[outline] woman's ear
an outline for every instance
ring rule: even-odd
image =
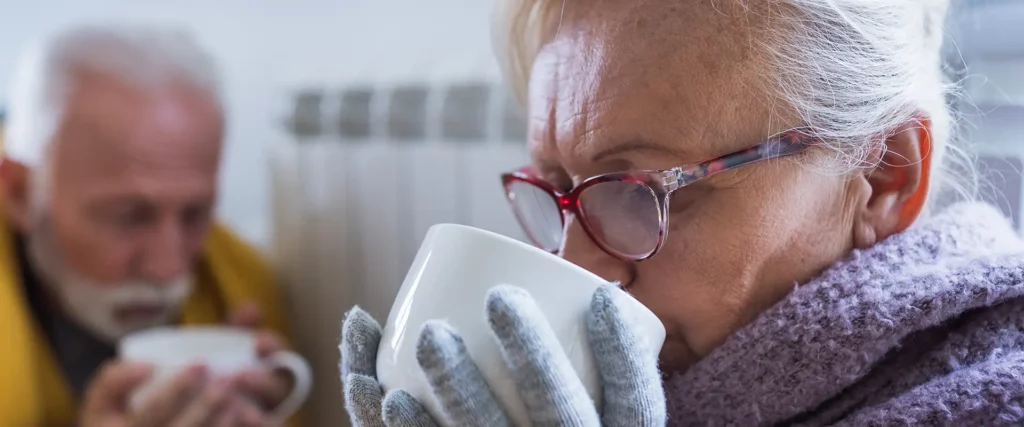
[[[31,178],[31,172],[27,166],[19,162],[4,158],[0,162],[0,199],[6,221],[18,230],[26,230],[30,228],[32,195],[30,182]]]
[[[870,187],[870,195],[857,217],[855,242],[858,247],[868,246],[893,234],[903,231],[915,221],[922,211],[928,194],[932,152],[931,123],[927,118],[910,122],[901,127],[886,139],[884,148],[876,165],[865,172],[864,178]]]

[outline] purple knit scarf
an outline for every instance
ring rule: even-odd
[[[995,208],[980,204],[960,204],[866,250],[856,251],[801,287],[734,334],[725,343],[684,373],[672,376],[666,383],[671,425],[764,425],[787,424],[826,425],[900,424],[911,423],[956,424],[966,422],[998,423],[1024,419],[1024,284],[1024,245],[1005,218]]]

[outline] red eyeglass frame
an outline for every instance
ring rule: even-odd
[[[637,262],[651,258],[661,249],[667,236],[670,196],[674,191],[727,170],[754,163],[798,154],[813,146],[818,140],[805,128],[796,128],[779,133],[759,144],[705,161],[663,170],[644,170],[632,172],[618,172],[599,175],[589,178],[567,192],[563,192],[537,176],[530,165],[500,176],[508,202],[521,227],[535,245],[556,254],[559,248],[545,248],[528,227],[514,203],[514,193],[511,188],[513,183],[522,182],[532,185],[546,192],[557,203],[561,223],[564,229],[567,211],[577,217],[587,236],[605,252],[624,261]],[[593,186],[607,182],[629,182],[645,186],[651,190],[657,201],[660,227],[657,243],[649,252],[637,255],[626,254],[608,245],[593,228],[582,205],[580,198],[584,191]]]

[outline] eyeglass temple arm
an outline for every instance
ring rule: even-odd
[[[696,164],[682,166],[671,169],[671,175],[675,178],[675,182],[664,182],[670,191],[682,187],[724,171],[765,160],[783,157],[799,153],[810,147],[804,140],[803,134],[793,131],[778,135],[761,144],[725,155],[711,160]]]

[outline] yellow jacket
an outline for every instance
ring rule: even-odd
[[[13,235],[0,235],[0,427],[73,426],[77,413],[77,405],[69,386],[60,374],[54,357],[24,295],[13,244]],[[263,309],[264,325],[290,339],[274,274],[254,251],[224,227],[216,226],[210,233],[198,268],[196,288],[184,307],[182,324],[209,324],[222,323],[229,311],[242,304],[253,300]],[[0,230],[8,230],[1,220]],[[294,419],[291,425],[299,425]]]

